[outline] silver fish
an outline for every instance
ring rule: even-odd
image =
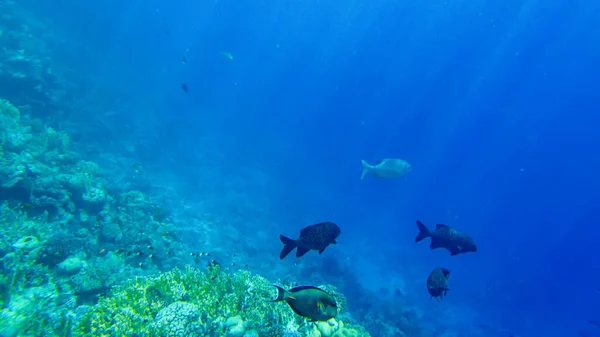
[[[412,167],[406,160],[400,159],[387,158],[378,161],[375,165],[371,165],[362,159],[361,161],[363,169],[361,177],[361,181],[368,173],[372,173],[374,177],[385,178],[397,178],[405,175],[411,171]]]

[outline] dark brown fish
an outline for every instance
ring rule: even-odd
[[[465,233],[452,228],[443,224],[437,224],[435,230],[431,231],[421,222],[417,220],[417,224],[419,232],[414,242],[419,242],[427,237],[431,237],[430,249],[444,248],[448,250],[452,256],[463,253],[476,252],[478,249],[473,239]]]
[[[189,91],[188,87],[186,83],[181,83],[181,87],[184,92],[188,93]]]
[[[448,280],[450,275],[450,271],[444,268],[435,268],[430,274],[427,280],[427,287],[428,291],[432,298],[440,299],[447,295],[448,287]]]
[[[296,240],[291,239],[283,235],[280,235],[280,239],[284,245],[284,247],[280,254],[280,259],[284,258],[297,247],[296,257],[300,257],[306,254],[310,250],[317,250],[320,254],[331,244],[336,244],[336,239],[341,234],[341,230],[334,222],[323,222],[317,224],[308,226],[301,230],[299,238]]]
[[[337,314],[337,304],[335,298],[330,294],[319,288],[311,286],[301,286],[286,290],[280,286],[274,285],[278,291],[277,299],[268,302],[274,302],[285,301],[295,313],[301,316],[309,318],[314,321],[326,321],[336,316]]]

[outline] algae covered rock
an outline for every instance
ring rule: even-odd
[[[332,332],[331,333],[332,329],[328,322],[316,322],[317,329],[319,330],[321,336],[326,337],[330,337]]]

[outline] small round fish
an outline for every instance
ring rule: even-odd
[[[374,177],[383,178],[389,178],[391,179],[400,177],[405,175],[412,171],[412,166],[406,161],[402,159],[388,158],[377,161],[376,165],[372,165],[363,160],[361,160],[363,171],[362,170],[361,181],[370,172]]]
[[[427,289],[432,298],[436,298],[437,301],[447,295],[448,287],[448,282],[450,274],[450,271],[444,268],[435,268],[430,274],[427,280]]]
[[[326,321],[336,316],[338,311],[336,301],[333,296],[321,289],[313,286],[300,286],[287,290],[282,287],[277,285],[272,285],[277,288],[278,292],[277,298],[267,302],[276,302],[285,301],[296,314],[310,319],[314,321]]]

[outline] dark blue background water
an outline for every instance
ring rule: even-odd
[[[34,5],[56,24],[70,49],[63,60],[90,82],[82,96],[101,86],[123,95],[116,123],[133,124],[137,131],[136,153],[145,164],[153,163],[155,172],[166,172],[191,182],[203,173],[195,168],[207,164],[203,151],[219,152],[208,160],[215,171],[243,180],[259,171],[269,179],[269,186],[257,184],[245,191],[252,199],[269,201],[272,219],[293,233],[302,223],[332,219],[344,229],[339,246],[362,257],[380,248],[382,253],[371,261],[390,272],[408,268],[421,277],[413,282],[422,282],[431,268],[441,265],[452,269],[451,292],[443,304],[433,303],[410,287],[414,297],[422,297],[422,311],[437,310],[443,305],[459,317],[466,308],[479,314],[470,324],[485,324],[528,336],[569,336],[580,330],[600,333],[586,321],[600,318],[597,304],[600,299],[599,235],[600,171],[600,3],[592,1],[409,1],[219,1],[152,1],[56,2]],[[426,243],[414,244],[416,218],[430,225],[445,223],[471,233],[481,249],[478,253],[450,258],[445,251],[430,251]],[[407,179],[392,180],[360,179],[360,159],[372,162],[384,157],[400,157],[414,166]],[[377,283],[373,276],[356,266],[355,273],[366,283]],[[93,137],[100,142],[124,135],[101,132]],[[193,187],[180,193],[193,197],[197,192]],[[190,87],[188,95],[179,88],[183,81]],[[230,52],[235,58],[230,61],[219,53]],[[358,243],[372,247],[364,253]],[[200,148],[212,143],[213,149]]]

